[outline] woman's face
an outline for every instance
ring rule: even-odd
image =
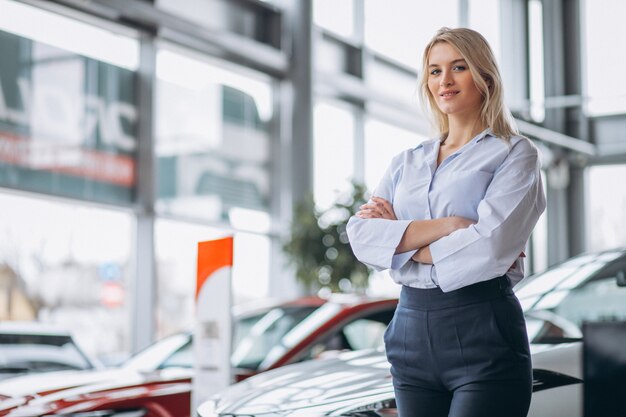
[[[428,60],[428,88],[440,110],[447,115],[471,115],[479,111],[483,98],[475,84],[468,65],[456,48],[446,42],[438,42],[431,48]]]

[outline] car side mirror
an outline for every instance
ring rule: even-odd
[[[624,270],[620,270],[622,271],[618,271],[616,275],[616,282],[618,287],[626,287],[626,274]]]

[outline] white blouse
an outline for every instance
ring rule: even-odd
[[[391,277],[399,284],[420,288],[430,288],[438,286],[445,292],[507,274],[514,285],[524,276],[523,262],[520,256],[539,217],[546,207],[541,178],[538,151],[529,139],[518,136],[512,138],[508,144],[492,134],[490,129],[486,129],[448,157],[437,167],[440,138],[429,140],[394,157],[373,195],[391,201],[398,220],[350,218],[347,229],[351,246],[358,259],[377,270],[390,269]],[[410,259],[417,251],[393,254],[411,220],[435,219],[448,216],[461,216],[477,222],[466,229],[460,229],[430,244],[433,265],[417,263]]]

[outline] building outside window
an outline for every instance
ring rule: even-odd
[[[241,67],[168,45],[163,45],[157,53],[156,120],[157,199],[156,209],[159,216],[155,230],[157,277],[157,335],[162,336],[191,329],[194,317],[195,266],[198,242],[234,234],[234,253],[233,282],[234,302],[238,303],[269,296],[271,208],[272,189],[271,178],[273,166],[270,158],[275,146],[270,130],[272,115],[272,90],[270,78]]]
[[[138,44],[130,30],[87,24],[17,2],[0,0],[0,50],[4,58],[0,62],[0,187],[21,192],[0,193],[0,232],[4,236],[0,245],[0,269],[11,271],[9,301],[4,304],[3,319],[37,319],[71,329],[87,351],[100,355],[129,350],[132,275],[131,270],[134,219],[130,211],[136,193],[137,113],[135,97]],[[17,302],[22,308],[13,309]]]

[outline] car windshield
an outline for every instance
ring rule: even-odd
[[[275,341],[279,340],[288,332],[316,309],[316,306],[282,306],[239,318],[234,326],[233,339],[233,358],[232,362],[235,367],[255,369],[274,345]],[[131,358],[124,364],[124,368],[147,372],[168,368],[193,368],[192,337],[188,334],[177,334],[164,339],[148,347]]]
[[[249,327],[247,334],[239,336],[239,343],[233,346],[233,354],[231,360],[232,367],[256,370],[274,347],[281,344],[284,337],[313,312],[318,308],[311,306],[293,306],[289,307],[274,308]]]
[[[565,341],[582,337],[582,324],[587,321],[626,320],[626,288],[619,278],[626,270],[626,258],[623,251],[609,251],[601,253],[582,255],[571,259],[545,272],[530,277],[514,288],[525,312],[530,330],[536,329],[538,334],[545,342],[554,342],[560,338]]]
[[[162,363],[166,362],[168,358],[177,352],[184,351],[186,346],[190,343],[190,336],[187,334],[177,334],[163,339],[149,346],[128,359],[123,365],[124,368],[130,369],[142,372],[151,372],[161,367]],[[188,367],[192,367],[191,360]]]
[[[623,253],[618,251],[599,254],[591,254],[578,256],[567,261],[544,272],[529,277],[521,281],[514,289],[524,311],[529,311],[537,309],[539,302],[544,298],[560,290],[564,290],[574,288],[588,279],[594,274],[609,263],[619,257]]]
[[[0,379],[21,374],[40,372],[46,372],[66,370],[76,370],[93,369],[93,365],[89,361],[73,342],[70,336],[56,335],[1,334],[0,335]]]

